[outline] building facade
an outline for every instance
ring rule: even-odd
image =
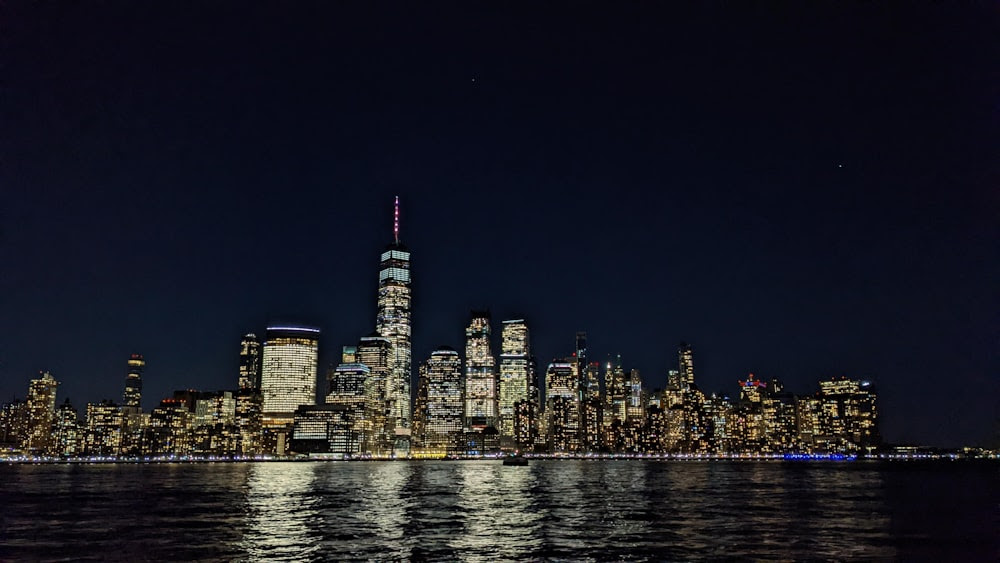
[[[312,405],[316,403],[316,390],[319,329],[310,327],[287,325],[268,326],[262,357],[261,382],[263,420],[265,426],[277,426],[291,424],[296,410],[303,405]]]
[[[515,406],[518,402],[528,400],[530,388],[534,386],[535,373],[530,348],[529,331],[524,319],[502,321],[500,365],[499,370],[499,394],[498,407],[499,429],[502,440],[507,438],[514,439],[516,435],[515,430]]]
[[[53,429],[55,417],[56,395],[58,383],[48,371],[40,373],[40,378],[30,381],[27,398],[28,424],[23,449],[28,453],[37,455],[50,453],[56,448],[53,439]]]
[[[427,392],[426,405],[426,418],[423,440],[423,450],[428,455],[443,455],[460,451],[460,440],[463,435],[465,403],[461,358],[456,351],[443,345],[433,352],[430,357],[421,367],[421,377],[426,379]]]
[[[482,430],[488,427],[496,427],[498,420],[496,361],[492,354],[490,340],[491,332],[489,311],[472,311],[470,323],[466,329],[465,368],[465,423],[469,429]]]
[[[411,297],[410,252],[399,240],[399,198],[396,196],[394,210],[394,240],[381,255],[380,262],[376,325],[376,332],[390,343],[389,367],[386,385],[387,423],[395,440],[394,450],[404,454],[409,440],[411,417],[411,364],[412,360],[411,341]]]
[[[240,346],[239,367],[239,374],[238,383],[239,389],[259,389],[261,382],[261,356],[260,343],[256,335],[252,333],[248,333],[243,336]]]

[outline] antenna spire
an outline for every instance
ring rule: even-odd
[[[394,240],[396,244],[399,244],[399,229],[400,225],[399,220],[400,220],[399,203],[399,196],[395,196],[394,211]]]

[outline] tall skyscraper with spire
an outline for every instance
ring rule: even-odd
[[[378,335],[388,340],[391,346],[389,372],[386,384],[386,391],[388,406],[387,421],[401,448],[405,448],[410,433],[411,411],[410,397],[411,375],[411,297],[410,252],[400,241],[400,214],[399,199],[397,195],[394,206],[393,241],[381,255],[379,275],[378,304],[376,327]]]

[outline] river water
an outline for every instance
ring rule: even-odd
[[[506,467],[492,461],[305,462],[50,465],[0,465],[0,560],[444,560],[491,561],[509,559],[604,560],[687,560],[733,558],[782,559],[883,559],[993,561],[1000,559],[1000,465],[986,462],[786,462],[590,460],[533,460],[528,467]]]

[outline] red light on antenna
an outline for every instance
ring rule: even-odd
[[[395,243],[399,244],[399,197],[396,195],[394,203],[394,239]]]

